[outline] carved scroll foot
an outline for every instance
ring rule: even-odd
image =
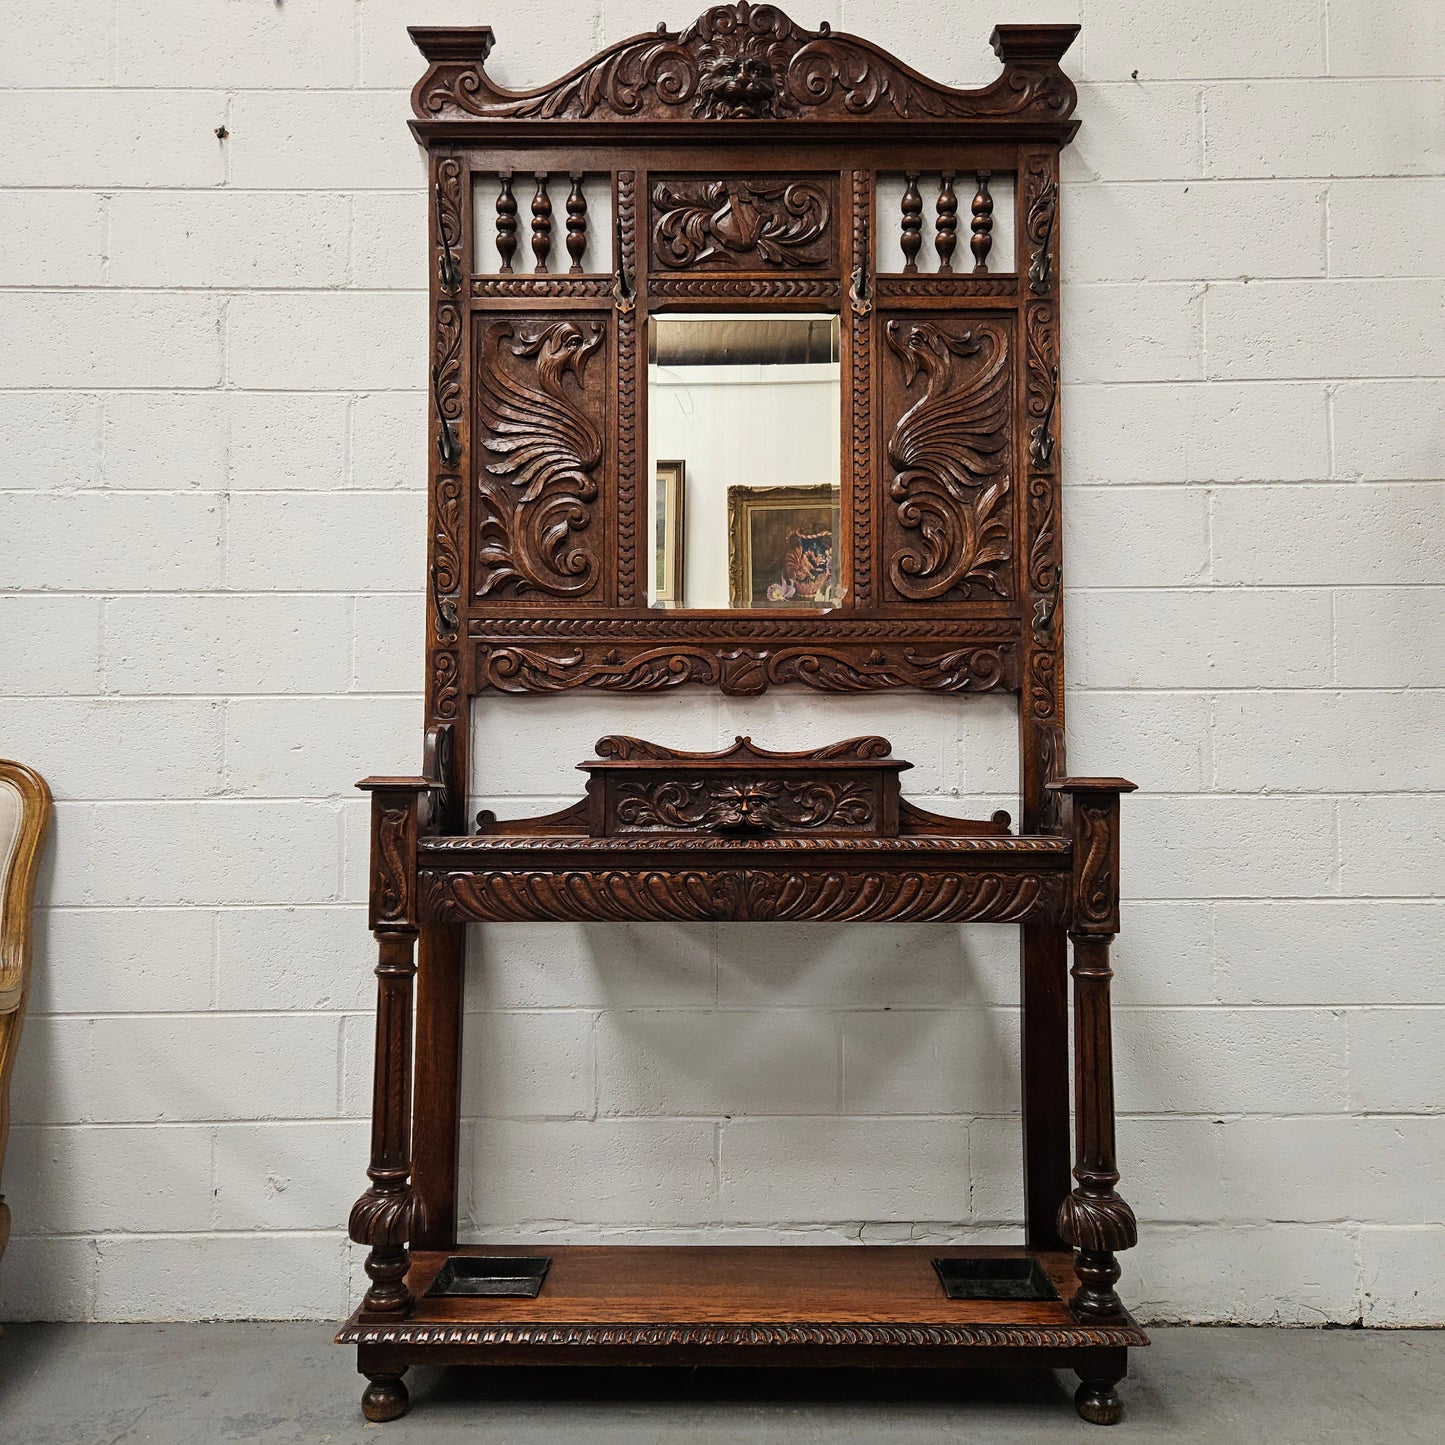
[[[1075,1407],[1079,1416],[1087,1422],[1098,1425],[1113,1425],[1119,1423],[1124,1414],[1123,1405],[1116,1389],[1117,1380],[1109,1379],[1086,1378],[1081,1376],[1081,1382],[1075,1394]]]
[[[410,1405],[409,1393],[402,1379],[402,1373],[368,1373],[369,1383],[362,1396],[362,1412],[365,1419],[373,1423],[384,1423],[400,1418],[408,1412]]]

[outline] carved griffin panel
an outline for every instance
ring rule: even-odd
[[[749,269],[818,267],[836,262],[836,242],[829,233],[829,221],[835,209],[830,187],[806,181],[734,178],[725,180],[671,179],[656,181],[652,191],[652,253],[654,269]]]
[[[478,475],[475,590],[477,597],[536,595],[575,599],[595,594],[601,587],[600,540],[589,546],[584,534],[594,527],[604,443],[602,416],[606,358],[593,364],[605,338],[602,321],[540,318],[535,320],[498,320],[485,327],[481,337],[477,393],[482,460]]]
[[[885,426],[892,424],[887,444],[888,496],[894,506],[886,524],[887,582],[898,597],[912,601],[1010,595],[1012,536],[1009,431],[1011,392],[1007,333],[1001,324],[977,323],[966,329],[939,321],[891,319],[884,336],[898,364],[885,381]]]

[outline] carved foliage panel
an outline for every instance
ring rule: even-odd
[[[1024,800],[1025,826],[1057,827],[1059,823],[1058,796],[1040,792],[1044,783],[1065,776],[1066,766],[1064,745],[1062,564],[1059,453],[1060,338],[1059,334],[1057,153],[1050,147],[1024,149],[1019,170],[1018,243],[1021,268],[1025,263],[1023,375],[1024,395],[1024,432],[1018,443],[1027,474],[1024,534],[1027,619],[1026,720],[1037,741],[1037,766],[1028,767]]]
[[[880,320],[876,368],[881,371],[882,524],[880,581],[885,597],[896,602],[924,602],[1003,599],[1013,597],[1014,509],[1011,440],[1013,397],[1010,317],[911,313]]]
[[[684,271],[738,271],[776,274],[838,272],[838,227],[837,178],[832,175],[774,175],[724,176],[690,175],[652,177],[649,201],[650,270],[664,275]]]
[[[482,314],[475,326],[475,400],[473,596],[499,603],[523,601],[530,605],[605,601],[608,582],[607,472],[609,399],[612,388],[608,330],[611,316],[576,311],[565,314]]]

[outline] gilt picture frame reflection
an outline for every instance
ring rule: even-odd
[[[728,492],[730,606],[734,609],[763,608],[796,608],[817,609],[835,606],[841,601],[839,533],[840,489],[826,485],[798,486],[730,486]]]
[[[680,607],[684,601],[686,469],[684,460],[658,460],[655,469],[654,509],[654,580],[653,605]]]

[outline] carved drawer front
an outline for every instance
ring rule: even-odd
[[[795,834],[895,837],[899,828],[899,773],[912,765],[890,757],[884,739],[864,738],[803,754],[773,754],[740,737],[731,748],[717,754],[689,755],[630,738],[603,739],[598,748],[605,760],[580,764],[589,775],[587,803],[589,830],[594,837],[655,833],[709,833],[744,836]]]
[[[502,602],[603,601],[606,584],[606,458],[609,454],[607,410],[611,384],[608,315],[577,312],[565,316],[524,314],[480,317],[476,330],[476,399],[474,596]]]
[[[882,586],[890,601],[917,602],[1009,599],[1013,594],[1014,508],[1010,439],[1013,401],[1011,323],[1004,319],[914,314],[880,319],[878,366],[882,373]]]
[[[649,272],[665,277],[682,272],[743,272],[776,275],[837,275],[839,267],[837,177],[830,174],[804,175],[708,176],[704,175],[652,176],[649,199]]]

